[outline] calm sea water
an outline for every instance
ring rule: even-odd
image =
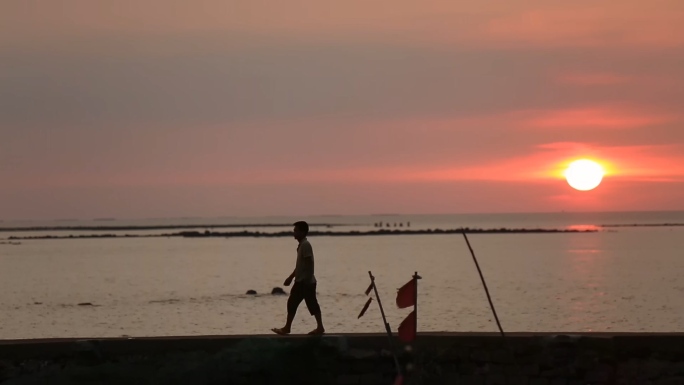
[[[279,286],[294,267],[296,241],[291,238],[145,238],[123,239],[24,240],[19,245],[6,244],[8,236],[80,233],[76,231],[51,231],[45,232],[0,233],[0,274],[0,339],[30,338],[226,334],[262,334],[284,324],[286,297],[269,295],[272,288]],[[506,331],[684,331],[684,226],[606,227],[595,233],[527,234],[482,234],[469,236],[490,289],[502,325]],[[380,314],[375,303],[361,320],[356,318],[364,303],[369,269],[375,274],[390,325],[395,329],[411,309],[398,309],[393,305],[396,289],[408,281],[415,270],[423,277],[419,286],[419,331],[497,331],[496,325],[469,251],[461,235],[394,235],[369,237],[311,237],[316,258],[319,298],[328,332],[383,332]],[[374,222],[411,224],[411,228],[563,228],[594,225],[684,223],[683,212],[629,213],[320,217],[305,218],[313,223],[344,224],[327,230],[372,230]],[[296,218],[199,218],[120,221],[1,222],[0,226],[160,225],[177,224],[224,224],[292,223]],[[308,332],[316,324],[302,304],[294,325],[294,333]],[[257,228],[261,231],[283,231],[287,228]],[[244,295],[249,288],[260,293],[256,296]],[[77,306],[87,302],[94,306]]]

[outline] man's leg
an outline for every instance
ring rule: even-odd
[[[315,318],[317,323],[317,330],[316,328],[315,332],[320,332],[321,334],[325,332],[325,328],[324,328],[322,320],[322,316],[320,310],[319,311],[319,312],[315,314],[314,315]]]
[[[317,324],[317,328],[308,334],[324,334],[325,330],[324,326],[323,326],[321,310],[317,300],[316,293],[316,284],[311,284],[307,286],[306,292],[304,298],[306,305],[311,315],[315,317]]]
[[[301,291],[301,286],[296,283],[293,286],[287,301],[287,315],[286,324],[283,328],[279,329],[272,329],[275,333],[280,334],[289,334],[291,330],[292,323],[295,317],[297,309],[302,300],[304,300],[304,294],[302,289]]]

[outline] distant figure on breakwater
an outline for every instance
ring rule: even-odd
[[[395,221],[393,224],[388,222],[389,223],[385,223],[381,221],[379,222],[375,222],[374,225],[373,223],[374,227],[378,227],[382,228],[383,227],[403,227],[404,225],[404,223],[403,222],[399,222],[398,225]],[[410,227],[410,221],[408,222],[406,222],[406,227]]]
[[[275,334],[285,335],[291,333],[291,326],[298,307],[304,300],[311,315],[315,317],[317,324],[317,328],[308,333],[314,335],[324,334],[325,330],[322,321],[321,310],[316,297],[316,292],[317,282],[314,273],[314,256],[312,246],[306,237],[309,231],[309,225],[304,221],[299,221],[293,224],[294,238],[298,241],[296,267],[290,276],[285,280],[284,285],[289,286],[294,281],[287,303],[287,317],[286,324],[282,329],[275,328],[271,329]]]

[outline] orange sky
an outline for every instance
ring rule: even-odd
[[[10,0],[3,3],[0,30],[0,219],[51,218],[290,215],[341,214],[653,210],[684,210],[684,3],[679,0],[484,1],[313,1],[218,1],[123,0],[107,3],[78,0],[40,3]],[[608,170],[601,186],[588,192],[573,191],[562,178],[563,167],[578,157],[596,159]]]

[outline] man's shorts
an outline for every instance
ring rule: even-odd
[[[298,307],[303,299],[311,315],[321,314],[320,308],[316,296],[316,283],[311,283],[295,282],[290,293],[287,304],[288,313],[296,313]]]

